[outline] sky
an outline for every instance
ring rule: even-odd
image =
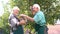
[[[9,0],[4,0],[0,0],[0,16],[2,16],[4,12],[4,10],[2,2],[3,1],[4,4],[8,3]]]

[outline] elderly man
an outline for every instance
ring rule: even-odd
[[[36,22],[35,29],[37,33],[38,34],[45,34],[46,23],[44,14],[41,10],[40,12],[40,6],[38,4],[34,4],[31,9],[32,9],[32,14],[35,16],[33,18],[23,14],[19,15],[25,17],[29,20],[33,22],[34,20],[35,24]]]
[[[24,34],[22,25],[26,24],[25,23],[25,20],[21,19],[18,19],[17,16],[19,12],[19,9],[16,5],[13,9],[13,11],[11,15],[10,13],[9,20],[10,26],[11,27],[10,30],[11,28],[10,33],[11,34]],[[12,32],[13,32],[14,33],[12,33]]]

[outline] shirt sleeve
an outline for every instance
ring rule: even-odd
[[[37,24],[42,18],[40,14],[39,14],[38,14],[34,16],[34,20]]]

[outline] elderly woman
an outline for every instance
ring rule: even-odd
[[[11,26],[10,30],[10,34],[24,34],[22,25],[26,24],[25,23],[25,20],[21,19],[21,20],[17,18],[17,16],[19,12],[19,8],[16,6],[11,10],[13,11],[12,14],[10,14],[9,18],[10,28]]]
[[[44,14],[41,10],[40,12],[40,6],[38,4],[34,4],[31,9],[32,9],[32,14],[35,16],[33,18],[23,14],[19,15],[25,17],[29,20],[33,22],[34,20],[35,24],[36,22],[35,29],[37,33],[38,34],[45,34],[46,33],[45,29],[46,27],[46,23]]]

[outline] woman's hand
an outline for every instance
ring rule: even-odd
[[[21,20],[19,24],[22,25],[26,24],[25,20]]]

